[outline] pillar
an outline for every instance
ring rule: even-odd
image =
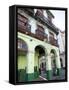
[[[52,74],[51,61],[51,57],[49,53],[46,57],[46,69],[47,73],[45,74],[47,74],[46,78],[48,79],[46,80],[51,80],[52,78]]]
[[[65,68],[65,55],[63,53],[62,58],[63,68]]]
[[[27,55],[27,73],[26,80],[28,81],[32,81],[34,78],[34,52],[33,51],[29,51]]]
[[[61,73],[61,65],[59,53],[58,53],[56,57],[55,56],[56,60],[56,64],[57,70],[57,75],[59,75],[60,77]]]

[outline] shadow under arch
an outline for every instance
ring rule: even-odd
[[[53,77],[57,75],[57,58],[56,60],[57,56],[57,51],[55,49],[51,49],[50,53],[51,55],[51,63],[52,71],[52,75]]]
[[[34,72],[35,78],[38,78],[40,76],[44,78],[46,78],[46,54],[47,56],[46,48],[45,47],[41,45],[37,45],[34,50],[35,50],[35,54],[34,65]]]
[[[46,57],[48,54],[47,48],[46,48],[42,45],[38,44],[40,45],[36,45],[34,49],[34,52],[37,47],[38,47],[42,48],[45,54]]]
[[[56,58],[57,54],[57,51],[55,49],[51,49],[50,52],[51,54],[52,52],[55,56]]]

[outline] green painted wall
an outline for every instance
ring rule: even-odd
[[[26,55],[19,55],[18,58],[18,69],[25,69],[26,66],[27,68],[27,59]]]

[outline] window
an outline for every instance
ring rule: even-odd
[[[25,42],[23,40],[19,39],[18,40],[18,48],[23,50],[27,50],[27,46]]]
[[[22,48],[22,43],[18,42],[18,48]]]

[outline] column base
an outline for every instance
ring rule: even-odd
[[[38,72],[34,72],[34,77],[35,79],[39,77],[39,72],[37,71]]]
[[[52,80],[52,70],[48,70],[46,71],[47,75],[46,77],[47,79],[48,80]]]
[[[34,79],[34,73],[27,73],[26,76],[26,81],[33,81]]]
[[[61,68],[57,68],[57,75],[60,76],[61,74]]]
[[[24,69],[19,69],[18,72],[18,82],[24,82],[26,78],[26,70]]]

